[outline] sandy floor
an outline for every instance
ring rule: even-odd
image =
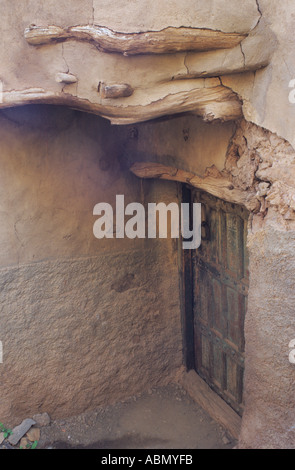
[[[188,396],[184,390],[177,385],[171,385],[164,388],[153,390],[125,402],[104,408],[99,408],[95,410],[66,420],[52,421],[49,427],[42,428],[41,437],[37,448],[68,449],[88,448],[97,449],[229,449],[235,446],[236,442],[216,423]]]

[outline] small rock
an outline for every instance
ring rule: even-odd
[[[37,426],[42,427],[47,426],[49,425],[51,420],[49,414],[45,412],[43,413],[37,414],[33,416],[33,420],[35,421]]]
[[[0,444],[0,449],[14,449],[12,450],[16,449],[11,445],[10,445],[5,439],[1,445]]]
[[[0,443],[1,445],[4,440],[5,439],[4,434],[2,431],[0,434]]]
[[[20,448],[25,449],[27,449],[27,445],[29,444],[29,440],[25,437],[23,437],[20,441]]]
[[[38,428],[32,428],[27,432],[26,436],[31,442],[38,441],[39,441],[40,437],[40,429]]]
[[[227,437],[225,434],[222,438],[223,443],[226,445],[230,444],[231,442]]]
[[[16,445],[20,440],[34,424],[36,424],[34,420],[28,418],[24,420],[23,420],[21,424],[12,429],[12,434],[8,438],[9,443],[12,445]]]

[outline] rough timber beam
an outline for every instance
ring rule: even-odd
[[[253,28],[232,27],[235,32],[225,32],[217,27],[200,27],[184,26],[165,26],[149,30],[124,32],[118,27],[103,27],[93,24],[83,24],[82,19],[75,26],[63,27],[48,24],[43,26],[32,25],[25,29],[21,45],[24,55],[28,54],[28,71],[19,81],[17,72],[11,73],[11,81],[1,79],[3,87],[0,104],[0,108],[36,103],[57,104],[71,107],[100,115],[115,124],[132,124],[170,115],[188,113],[202,117],[206,121],[224,121],[235,120],[243,116],[243,103],[238,94],[230,88],[223,85],[223,76],[255,71],[268,65],[275,46],[272,35],[261,21]]]
[[[63,28],[56,26],[41,27],[35,26],[31,26],[25,30],[25,38],[30,45],[38,46],[52,43],[65,41],[69,39],[81,41],[87,41],[93,44],[100,50],[104,52],[112,52],[121,53],[126,55],[149,54],[161,54],[194,51],[203,51],[232,48],[240,43],[248,35],[236,33],[227,33],[206,29],[179,27],[181,28],[169,27],[159,31],[152,31],[137,33],[122,33],[113,31],[109,28],[92,25],[86,25],[84,26],[76,26],[68,28]]]
[[[140,178],[155,178],[185,183],[191,186],[204,191],[226,201],[242,205],[251,211],[255,211],[259,205],[255,192],[244,191],[238,188],[236,188],[230,178],[217,171],[217,170],[211,175],[200,177],[190,172],[156,163],[146,162],[136,162],[130,167],[130,171]]]
[[[237,96],[229,89],[221,85],[208,88],[197,88],[187,91],[181,91],[174,93],[169,93],[168,89],[163,97],[146,105],[124,105],[116,106],[116,101],[103,99],[99,102],[93,102],[62,92],[56,93],[47,91],[41,88],[6,92],[3,93],[3,101],[0,105],[0,108],[25,104],[30,104],[38,102],[43,103],[65,105],[88,112],[92,112],[108,119],[114,124],[130,124],[149,120],[173,114],[186,113],[191,113],[199,116],[207,121],[220,120],[225,121],[232,120],[242,117],[242,112],[241,103]]]

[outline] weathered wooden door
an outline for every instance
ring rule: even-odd
[[[193,256],[194,290],[194,342],[195,368],[198,374],[234,409],[241,415],[243,411],[243,382],[244,360],[244,321],[246,309],[248,288],[248,259],[246,245],[248,211],[239,206],[225,202],[203,192],[193,191],[193,202],[202,202],[202,244]]]

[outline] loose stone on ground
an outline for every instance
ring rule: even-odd
[[[17,445],[17,444],[20,440],[34,424],[36,424],[34,420],[28,418],[24,420],[23,420],[21,424],[12,429],[12,433],[8,438],[9,443],[12,445]]]

